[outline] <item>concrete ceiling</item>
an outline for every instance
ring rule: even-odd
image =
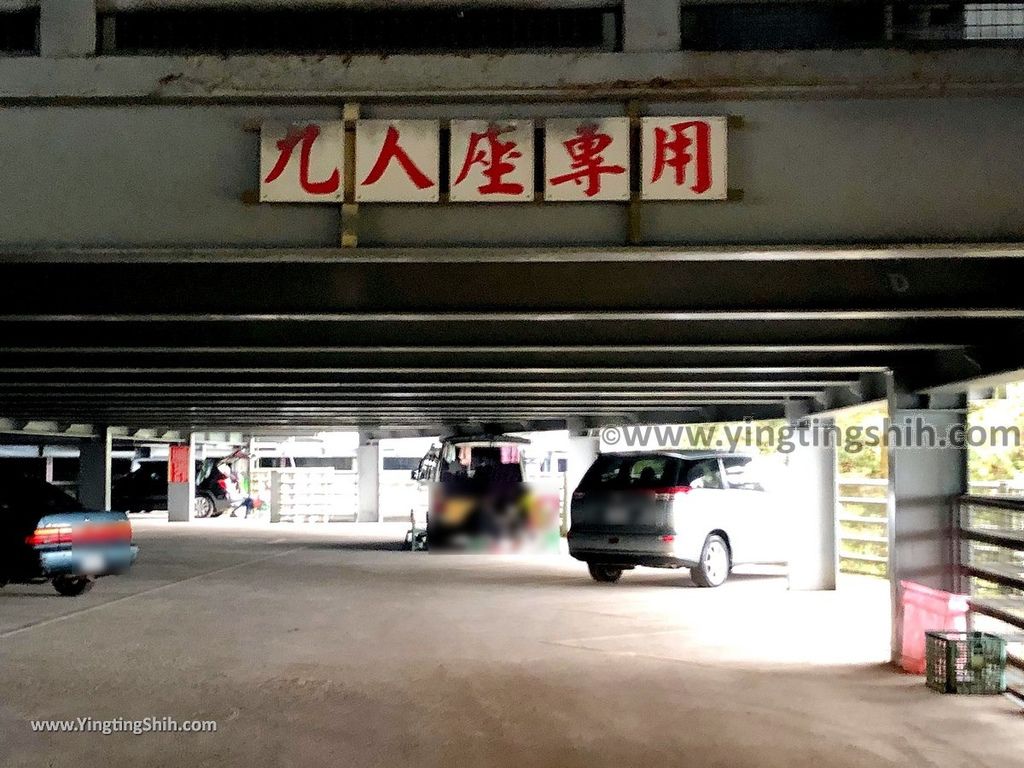
[[[881,397],[880,377],[890,370],[907,390],[920,390],[1019,367],[1024,314],[1016,291],[1024,282],[1024,251],[1009,247],[762,250],[544,250],[102,251],[4,255],[0,275],[0,413],[15,420],[146,426],[168,429],[350,428],[409,433],[454,425],[581,428],[606,423],[732,420],[812,413]]]

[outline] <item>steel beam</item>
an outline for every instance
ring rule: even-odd
[[[965,47],[920,51],[902,49],[721,52],[580,53],[485,54],[443,57],[426,55],[202,56],[105,57],[89,60],[12,57],[0,60],[0,103],[264,103],[306,101],[336,104],[348,100],[439,100],[448,102],[492,98],[504,102],[624,99],[735,98],[852,96],[913,96],[1016,93],[1024,90],[1024,52],[1016,48]]]
[[[635,318],[647,312],[683,313],[720,312],[752,313],[857,311],[884,314],[892,311],[1009,313],[1021,308],[1011,287],[1024,279],[1024,258],[1020,253],[988,253],[961,260],[888,255],[884,258],[852,258],[844,254],[820,254],[815,260],[746,260],[707,257],[700,265],[701,280],[693,281],[693,263],[638,251],[643,258],[632,261],[593,261],[584,270],[574,261],[382,261],[326,260],[296,264],[264,261],[208,262],[64,263],[56,270],[46,263],[0,261],[0,305],[4,319],[25,322],[217,322],[274,323],[357,322],[361,313],[380,322],[401,321],[398,315],[428,319],[437,313],[431,297],[444,295],[448,313],[516,313],[534,320],[550,313],[553,322],[568,322],[567,313],[579,313],[580,321],[595,321],[590,312],[624,313]],[[248,292],[225,295],[220,287],[228,279],[252,286],[260,295],[261,311],[254,314]],[[307,291],[309,285],[346,286],[346,290]]]
[[[960,243],[953,245],[939,243],[897,244],[844,247],[805,244],[766,246],[633,246],[626,248],[613,245],[597,247],[468,247],[450,248],[428,247],[361,247],[357,250],[337,248],[262,248],[246,247],[224,248],[63,248],[58,251],[50,250],[7,248],[0,250],[0,262],[10,264],[187,264],[191,263],[214,264],[265,263],[291,264],[324,263],[328,264],[389,263],[409,264],[546,262],[577,264],[608,262],[636,263],[678,261],[694,263],[711,262],[761,262],[908,261],[941,261],[973,259],[1019,259],[1024,257],[1024,243]]]

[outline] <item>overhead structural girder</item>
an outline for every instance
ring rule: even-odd
[[[1016,287],[1024,283],[1024,247],[1002,245],[824,249],[592,249],[122,250],[70,251],[58,265],[50,254],[0,253],[0,415],[23,422],[119,424],[183,434],[190,429],[354,427],[402,431],[473,424],[559,424],[581,429],[608,424],[784,418],[833,410],[884,397],[883,376],[894,371],[910,393],[1020,369],[1024,306]],[[246,285],[246,290],[226,291],[224,285]]]

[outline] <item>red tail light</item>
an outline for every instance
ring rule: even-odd
[[[663,542],[669,543],[674,541],[676,535],[672,534],[661,535],[660,540]]]
[[[221,489],[222,490],[227,490],[227,482],[226,478],[220,478],[216,481]]]
[[[683,486],[670,486],[658,488],[646,489],[640,489],[640,492],[646,494],[653,496],[656,501],[671,501],[677,496],[686,494],[691,491],[691,486]]]
[[[34,533],[24,539],[28,545],[32,547],[71,544],[73,539],[72,527],[68,525],[61,525],[57,526],[46,526],[35,529]]]

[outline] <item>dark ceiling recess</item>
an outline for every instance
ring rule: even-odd
[[[971,3],[879,2],[875,0],[842,0],[830,2],[698,3],[684,5],[681,17],[682,48],[692,50],[748,50],[837,49],[882,47],[959,46],[981,44],[1019,44],[1024,36],[1024,18],[1021,3]]]
[[[246,9],[136,10],[99,15],[99,52],[106,55],[187,54],[320,54],[551,50],[610,50],[617,45],[619,11],[611,9],[421,8],[358,10],[344,8],[322,9],[259,10]]]
[[[0,53],[7,55],[35,55],[39,53],[38,37],[39,21],[39,8],[30,8],[13,11],[0,12]]]

